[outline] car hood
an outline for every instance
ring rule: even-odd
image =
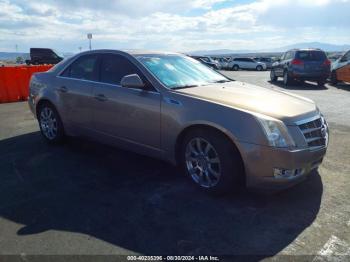
[[[312,100],[296,95],[282,91],[273,89],[265,88],[237,81],[232,82],[202,86],[177,90],[177,92],[216,103],[242,110],[265,115],[284,121],[287,124],[293,124],[297,121],[316,114],[317,108],[315,104]]]

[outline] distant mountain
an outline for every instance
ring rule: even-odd
[[[11,52],[0,52],[0,60],[2,60],[15,61],[17,57],[22,57],[24,60],[29,59],[29,53],[25,53]]]
[[[318,48],[323,50],[327,52],[342,52],[350,49],[350,45],[338,45],[325,43],[315,42],[309,42],[307,43],[299,43],[282,47],[276,49],[276,51],[285,51],[290,49],[299,48]]]
[[[220,49],[218,50],[204,50],[192,51],[188,52],[188,54],[195,55],[217,55],[234,54],[245,53],[254,52],[250,50],[236,50],[224,49]]]
[[[30,59],[30,55],[29,53],[9,52],[0,52],[0,60],[7,61],[15,61],[17,57],[22,57],[24,61],[25,60]],[[73,55],[74,55],[74,53],[66,52],[68,53],[64,53],[60,54],[63,55],[65,57],[69,57]]]
[[[291,49],[298,48],[319,48],[327,52],[343,52],[347,50],[350,50],[350,45],[337,45],[325,43],[317,42],[310,42],[306,43],[299,43],[291,45],[275,48],[269,48],[257,50],[232,50],[228,49],[208,50],[203,50],[187,52],[190,54],[195,55],[218,55],[247,54],[270,53],[277,53],[286,51]]]

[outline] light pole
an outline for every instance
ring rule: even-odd
[[[87,36],[87,37],[89,41],[89,50],[91,50],[91,43],[92,37],[92,33],[88,33]]]

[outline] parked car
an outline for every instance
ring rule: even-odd
[[[332,64],[331,69],[331,82],[332,84],[336,84],[341,81],[346,82],[350,82],[350,49],[349,51],[345,53],[345,54]]]
[[[270,69],[271,68],[273,63],[273,59],[268,57],[257,57],[253,59],[256,60],[254,61],[265,63],[267,67],[267,69]]]
[[[217,58],[217,60],[220,65],[221,69],[229,69],[229,58],[219,57],[221,58]]]
[[[58,54],[58,53],[51,49],[47,48],[30,48],[30,58],[32,59],[25,61],[27,65],[34,64],[32,65],[49,64],[56,64],[62,61],[63,59],[63,57],[59,55]]]
[[[285,188],[302,181],[322,163],[328,144],[328,124],[313,101],[299,96],[231,80],[193,59],[181,54],[156,52],[136,51],[95,50],[78,54],[62,62],[47,72],[34,74],[30,82],[29,107],[38,121],[42,136],[50,143],[61,143],[65,136],[77,137],[82,136],[139,153],[158,158],[180,166],[195,183],[204,190],[217,193],[227,192],[244,182],[248,187],[268,190]]]
[[[270,74],[271,81],[277,81],[278,77],[283,77],[283,81],[286,86],[292,83],[294,80],[303,81],[307,80],[312,81],[316,81],[319,86],[323,86],[330,74],[330,69],[331,63],[324,51],[317,49],[295,49],[285,52],[273,65]]]
[[[266,70],[267,68],[266,64],[261,62],[255,61],[254,59],[250,58],[234,58],[229,64],[229,68],[235,71],[236,71],[240,69],[253,69],[259,71]]]
[[[210,67],[216,70],[220,70],[221,68],[220,63],[216,61],[214,61],[211,57],[205,56],[189,56],[191,57]]]

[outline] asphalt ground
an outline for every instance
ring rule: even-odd
[[[315,100],[330,124],[330,144],[323,165],[304,182],[288,190],[272,195],[263,195],[245,191],[221,197],[216,197],[203,193],[194,187],[189,179],[172,166],[154,159],[87,141],[72,138],[62,146],[49,146],[41,139],[37,124],[25,103],[0,104],[0,255],[20,254],[23,259],[31,255],[109,255],[113,254],[182,255],[190,254],[195,255],[259,255],[259,259],[302,259],[308,261],[329,261],[324,255],[338,255],[341,261],[350,260],[350,85],[328,86],[321,89],[312,83],[284,88],[281,83],[270,84],[268,72],[238,71],[240,72],[224,72],[235,79],[271,88],[281,88]]]

